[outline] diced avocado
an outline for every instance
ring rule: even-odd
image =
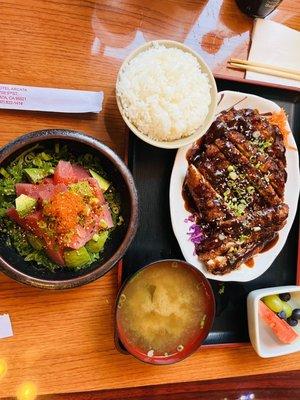
[[[37,200],[33,198],[23,194],[22,194],[16,198],[15,201],[16,206],[16,210],[20,216],[20,217],[24,217],[31,213],[34,209],[37,203]]]
[[[82,247],[77,250],[73,250],[67,251],[64,252],[64,259],[67,267],[72,268],[76,268],[81,267],[90,262],[91,260],[90,256],[86,248]]]
[[[71,191],[76,193],[82,196],[85,196],[89,197],[93,196],[93,194],[90,186],[88,182],[86,181],[80,181],[82,182],[75,183],[70,185],[69,187]]]
[[[33,183],[36,183],[40,181],[50,175],[54,173],[54,170],[48,170],[40,168],[26,168],[24,170],[26,174]]]
[[[40,239],[36,236],[32,234],[27,234],[27,239],[30,245],[36,250],[41,250],[44,246],[42,240]]]
[[[91,240],[86,243],[86,246],[87,250],[93,253],[97,253],[101,251],[102,250],[107,239],[109,234],[108,231],[103,231],[98,234],[94,235],[94,236]]]
[[[104,219],[100,219],[100,223],[99,224],[102,229],[107,229],[108,228],[108,224],[107,223]]]
[[[94,171],[90,169],[89,170],[89,171],[92,176],[98,183],[100,187],[103,191],[104,192],[109,188],[110,184],[110,182],[109,182]]]

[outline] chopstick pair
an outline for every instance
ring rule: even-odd
[[[266,74],[295,80],[300,81],[300,71],[295,70],[281,67],[278,67],[262,63],[232,58],[228,62],[228,67],[230,68],[237,69],[246,70],[263,74]]]

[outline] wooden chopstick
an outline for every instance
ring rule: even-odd
[[[232,63],[236,63],[241,64],[250,65],[258,67],[266,68],[274,70],[279,70],[277,71],[285,72],[293,74],[300,75],[300,70],[296,70],[282,67],[275,66],[268,64],[252,61],[248,60],[244,60],[235,58],[230,58],[229,62]]]
[[[300,73],[293,73],[279,70],[274,67],[271,68],[267,67],[262,67],[243,63],[232,62],[230,59],[228,67],[230,68],[246,70],[259,73],[264,74],[281,77],[295,80],[300,81]]]

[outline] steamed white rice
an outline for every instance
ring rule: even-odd
[[[133,125],[141,132],[156,140],[163,141],[169,141],[189,136],[202,125],[208,113],[211,101],[209,80],[206,74],[202,72],[196,57],[191,54],[177,48],[167,48],[162,45],[157,45],[138,55],[127,64],[120,73],[117,85],[117,94],[121,101],[124,112]]]

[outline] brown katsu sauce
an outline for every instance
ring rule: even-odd
[[[265,252],[269,250],[274,246],[275,246],[279,238],[279,237],[278,233],[272,240],[267,243],[259,253],[261,253]],[[244,263],[247,267],[252,268],[253,268],[255,264],[254,259],[253,257],[249,259]]]
[[[182,196],[184,200],[184,205],[186,210],[192,214],[193,214],[196,212],[198,212],[194,201],[188,189],[186,184],[184,184],[183,187],[182,192]]]
[[[188,189],[186,184],[184,184],[183,187],[182,191],[182,195],[184,200],[185,209],[192,214],[198,213],[199,212],[191,195],[189,190]],[[272,240],[267,243],[259,253],[261,253],[265,252],[269,250],[274,246],[275,246],[279,238],[279,237],[278,233]],[[247,260],[244,263],[247,267],[252,268],[255,266],[255,262],[253,257],[252,257]]]
[[[254,266],[254,260],[255,259],[252,258],[248,259],[246,262],[245,260],[245,265],[250,268],[253,268]]]
[[[261,253],[265,252],[269,250],[278,242],[279,237],[278,233],[273,239],[266,244],[260,252]]]

